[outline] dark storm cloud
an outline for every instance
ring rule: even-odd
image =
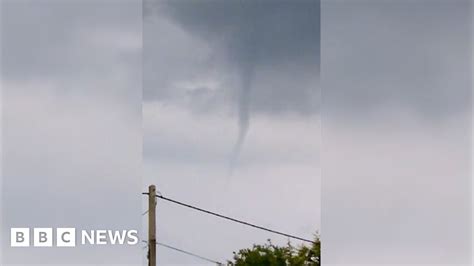
[[[319,27],[319,1],[283,1],[279,2],[237,0],[233,1],[163,1],[147,4],[146,7],[151,9],[155,8],[159,14],[169,18],[190,34],[211,44],[214,50],[214,56],[220,56],[225,60],[231,71],[239,80],[236,90],[232,96],[238,111],[238,120],[239,130],[231,161],[231,166],[235,164],[250,125],[252,113],[256,111],[265,111],[271,113],[290,111],[312,113],[316,111],[315,96],[317,89],[315,83],[306,84],[302,82],[296,82],[302,73],[312,72],[313,76],[319,76],[319,46],[320,40]],[[295,73],[291,78],[292,82],[284,87],[278,86],[273,76],[288,76]],[[145,89],[145,97],[149,97],[150,91]]]
[[[162,1],[159,7],[162,13],[173,19],[192,34],[196,34],[212,42],[221,42],[231,58],[235,63],[245,65],[252,64],[256,65],[290,63],[296,61],[300,63],[305,62],[311,65],[317,64],[319,60],[319,2],[311,0],[303,1],[259,1],[235,0],[233,1]]]
[[[189,34],[210,45],[212,50],[211,57],[216,58],[222,63],[219,67],[219,71],[238,76],[239,82],[237,92],[229,92],[233,101],[241,106],[247,106],[249,110],[241,110],[240,115],[247,116],[246,112],[261,111],[272,113],[282,111],[295,111],[303,113],[316,112],[318,88],[315,82],[319,76],[320,46],[320,15],[319,1],[242,1],[147,1],[145,5],[150,23],[154,16],[166,18]],[[156,100],[163,96],[163,87],[157,88],[152,85],[145,87],[145,100]],[[155,47],[146,45],[145,54],[150,55],[158,49],[167,49],[161,53],[173,53],[173,47]],[[153,24],[147,34],[164,34],[163,29],[153,31]],[[209,68],[209,65],[202,65],[201,68]],[[145,37],[145,42],[151,38]]]

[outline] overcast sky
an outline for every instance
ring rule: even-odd
[[[142,208],[141,189],[141,91],[142,20],[140,1],[8,1],[2,1],[1,23],[2,109],[2,174],[3,186],[1,192],[3,226],[1,230],[4,256],[0,264],[5,265],[9,263],[80,264],[120,263],[138,265],[143,261],[141,245],[134,247],[78,247],[74,249],[19,249],[9,248],[10,227],[75,227],[79,229],[140,229]]]
[[[144,25],[144,87],[143,104],[145,184],[155,183],[164,195],[255,223],[310,239],[320,228],[320,117],[319,112],[320,10],[318,1],[269,2],[265,1],[146,1]],[[233,251],[272,239],[275,243],[284,244],[288,239],[220,220],[164,203],[158,202],[158,230],[162,241],[222,261],[231,258]],[[174,264],[190,264],[200,262],[163,249],[158,262]]]
[[[354,1],[343,1],[323,1],[322,8],[321,76],[322,80],[322,165],[323,179],[322,208],[323,255],[325,264],[351,265],[418,264],[471,265],[471,164],[471,103],[472,69],[471,64],[472,44],[470,1]]]
[[[471,254],[471,78],[471,8],[467,0],[351,0],[325,1],[307,0],[285,1],[207,1],[147,0],[143,6],[140,0],[101,1],[3,0],[1,14],[2,130],[1,235],[8,236],[10,227],[74,226],[80,229],[141,229],[145,237],[145,202],[140,194],[152,182],[163,195],[261,225],[308,238],[317,231],[322,231],[324,262],[329,265],[433,264],[468,265]],[[270,239],[280,245],[288,239],[211,217],[159,201],[157,212],[159,241],[221,261],[231,258],[233,251]],[[143,248],[87,247],[72,249],[12,249],[4,236],[1,263],[61,263],[146,265]],[[163,265],[200,265],[202,261],[159,247],[157,261]]]

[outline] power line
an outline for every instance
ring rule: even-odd
[[[272,233],[284,236],[298,240],[311,243],[316,245],[316,242],[311,240],[278,231],[261,226],[260,226],[247,222],[233,218],[220,214],[210,211],[188,204],[175,200],[165,197],[164,196],[160,194],[161,195],[156,195],[157,198],[186,207],[192,209],[212,215],[221,218],[228,220],[245,225],[262,230]],[[147,193],[142,193],[145,194],[149,194]]]
[[[224,264],[220,262],[204,257],[187,251],[162,243],[158,242],[155,244],[169,249],[170,249],[186,254],[200,259],[203,260],[213,263],[219,266]]]

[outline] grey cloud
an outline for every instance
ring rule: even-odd
[[[159,7],[160,14],[168,16],[174,20],[191,33],[212,42],[220,42],[223,47],[234,62],[244,64],[248,62],[259,64],[267,64],[290,63],[294,60],[298,60],[298,63],[305,62],[311,65],[317,64],[319,60],[319,1],[310,0],[284,1],[275,2],[269,1],[251,1],[241,0],[239,1],[213,1],[195,2],[161,1]]]
[[[1,31],[2,39],[2,80],[27,80],[37,82],[41,80],[53,80],[60,85],[57,94],[82,94],[74,89],[79,83],[82,87],[82,91],[93,91],[98,92],[113,91],[122,94],[121,102],[126,102],[128,98],[133,97],[133,92],[125,87],[133,86],[127,80],[141,75],[141,33],[136,30],[142,23],[129,11],[136,10],[139,1],[116,1],[116,5],[123,8],[111,8],[111,3],[107,1],[88,2],[74,0],[65,2],[41,1],[2,1]],[[107,86],[97,89],[100,81],[121,78],[124,86]],[[113,72],[109,66],[112,61],[114,66]],[[91,12],[91,6],[94,6],[94,12]]]
[[[322,22],[322,58],[323,118],[322,167],[324,175],[322,190],[323,227],[325,263],[331,265],[375,264],[379,265],[426,264],[467,265],[471,258],[471,183],[470,179],[471,97],[471,24],[470,3],[466,1],[382,1],[324,1],[322,7],[324,18]]]
[[[198,202],[202,206],[208,206],[217,211],[309,237],[319,228],[320,216],[319,137],[320,126],[317,121],[319,92],[319,1],[252,1],[146,1],[144,27],[144,173],[147,183],[155,182],[164,195],[172,195],[188,202]],[[163,241],[185,247],[219,260],[229,259],[233,251],[271,238],[274,243],[283,244],[288,240],[260,232],[238,227],[161,204],[161,224]],[[237,137],[245,135],[246,123],[250,124],[245,146],[239,156],[239,167],[234,170],[232,178],[228,176],[228,156]],[[164,250],[160,259],[164,263],[189,265],[192,261]],[[240,115],[240,132],[236,132],[236,118]],[[307,208],[307,202],[312,202],[312,208]],[[265,194],[265,200],[261,200],[262,190]],[[191,219],[195,222],[191,226],[187,222]],[[234,111],[239,103],[241,109]]]
[[[153,20],[166,18],[172,23],[194,38],[195,42],[207,44],[209,50],[201,55],[210,59],[195,67],[195,73],[202,73],[202,68],[213,68],[213,62],[218,62],[215,71],[221,77],[238,76],[237,80],[230,78],[226,79],[230,84],[222,89],[227,91],[226,97],[221,97],[219,101],[227,102],[230,100],[235,104],[248,98],[250,112],[264,111],[270,113],[285,111],[295,111],[300,113],[317,112],[319,64],[320,59],[319,1],[283,1],[279,2],[259,1],[204,1],[200,2],[160,1],[147,1],[148,18],[145,22],[146,31],[145,36],[145,61],[155,53],[163,53],[162,60],[171,53],[181,53],[170,45],[160,46],[153,46],[153,35],[169,37],[169,32],[157,23],[153,24]],[[167,86],[157,88],[153,84],[145,82],[145,100],[160,100]],[[149,72],[153,76],[159,65],[155,64],[147,65],[152,69],[145,69],[145,73]],[[251,87],[248,96],[242,96],[243,87]],[[282,80],[287,81],[284,87],[278,83]],[[180,47],[186,44],[176,44]],[[191,44],[187,49],[193,49]],[[180,68],[173,71],[180,72]],[[310,75],[314,80],[309,80]]]
[[[471,52],[471,15],[468,1],[382,1],[340,1],[323,3],[325,18],[322,24],[323,39],[322,44],[324,56],[322,63],[324,73],[323,88],[325,112],[340,117],[364,117],[368,114],[382,112],[393,109],[408,110],[414,114],[427,119],[444,118],[466,110],[470,105],[471,85],[471,61],[469,56]]]
[[[231,170],[235,165],[248,131],[253,113],[263,111],[273,114],[284,112],[297,112],[302,114],[315,113],[317,109],[317,85],[313,79],[311,84],[296,81],[309,74],[319,77],[319,27],[319,1],[283,1],[279,2],[261,1],[242,1],[209,1],[195,2],[159,1],[147,2],[146,7],[152,11],[145,13],[153,17],[153,10],[160,16],[168,18],[190,35],[208,43],[212,51],[212,56],[218,57],[237,80],[232,89],[224,88],[230,96],[220,101],[231,99],[231,104],[237,105],[238,135],[231,157]],[[162,88],[149,87],[145,81],[145,99],[156,99],[156,91]],[[275,76],[290,77],[291,82],[280,87]],[[147,33],[156,34],[151,27]],[[154,46],[148,46],[153,54]],[[208,101],[207,104],[214,103],[219,101]],[[164,46],[157,49],[166,49]]]
[[[18,250],[9,248],[9,227],[58,227],[69,226],[84,229],[116,228],[139,229],[141,225],[141,184],[140,175],[141,141],[141,88],[141,7],[139,0],[112,1],[58,1],[54,0],[12,1],[1,1],[2,67],[1,93],[2,121],[1,214],[2,220],[0,236],[2,253],[0,264],[15,263],[27,263],[31,265],[41,262],[49,265],[73,261],[77,263],[126,263],[138,265],[144,255],[140,247],[106,247],[102,249],[91,247],[77,247],[74,251],[52,248],[47,250],[31,249]],[[122,196],[104,201],[104,193],[115,193]]]

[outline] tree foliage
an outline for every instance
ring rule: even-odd
[[[314,242],[311,246],[303,245],[296,247],[289,242],[286,246],[276,246],[269,240],[264,245],[255,245],[251,248],[243,249],[234,253],[233,261],[228,262],[228,266],[252,266],[257,265],[262,266],[320,266],[321,256],[320,252],[321,244],[319,237],[316,237]]]

